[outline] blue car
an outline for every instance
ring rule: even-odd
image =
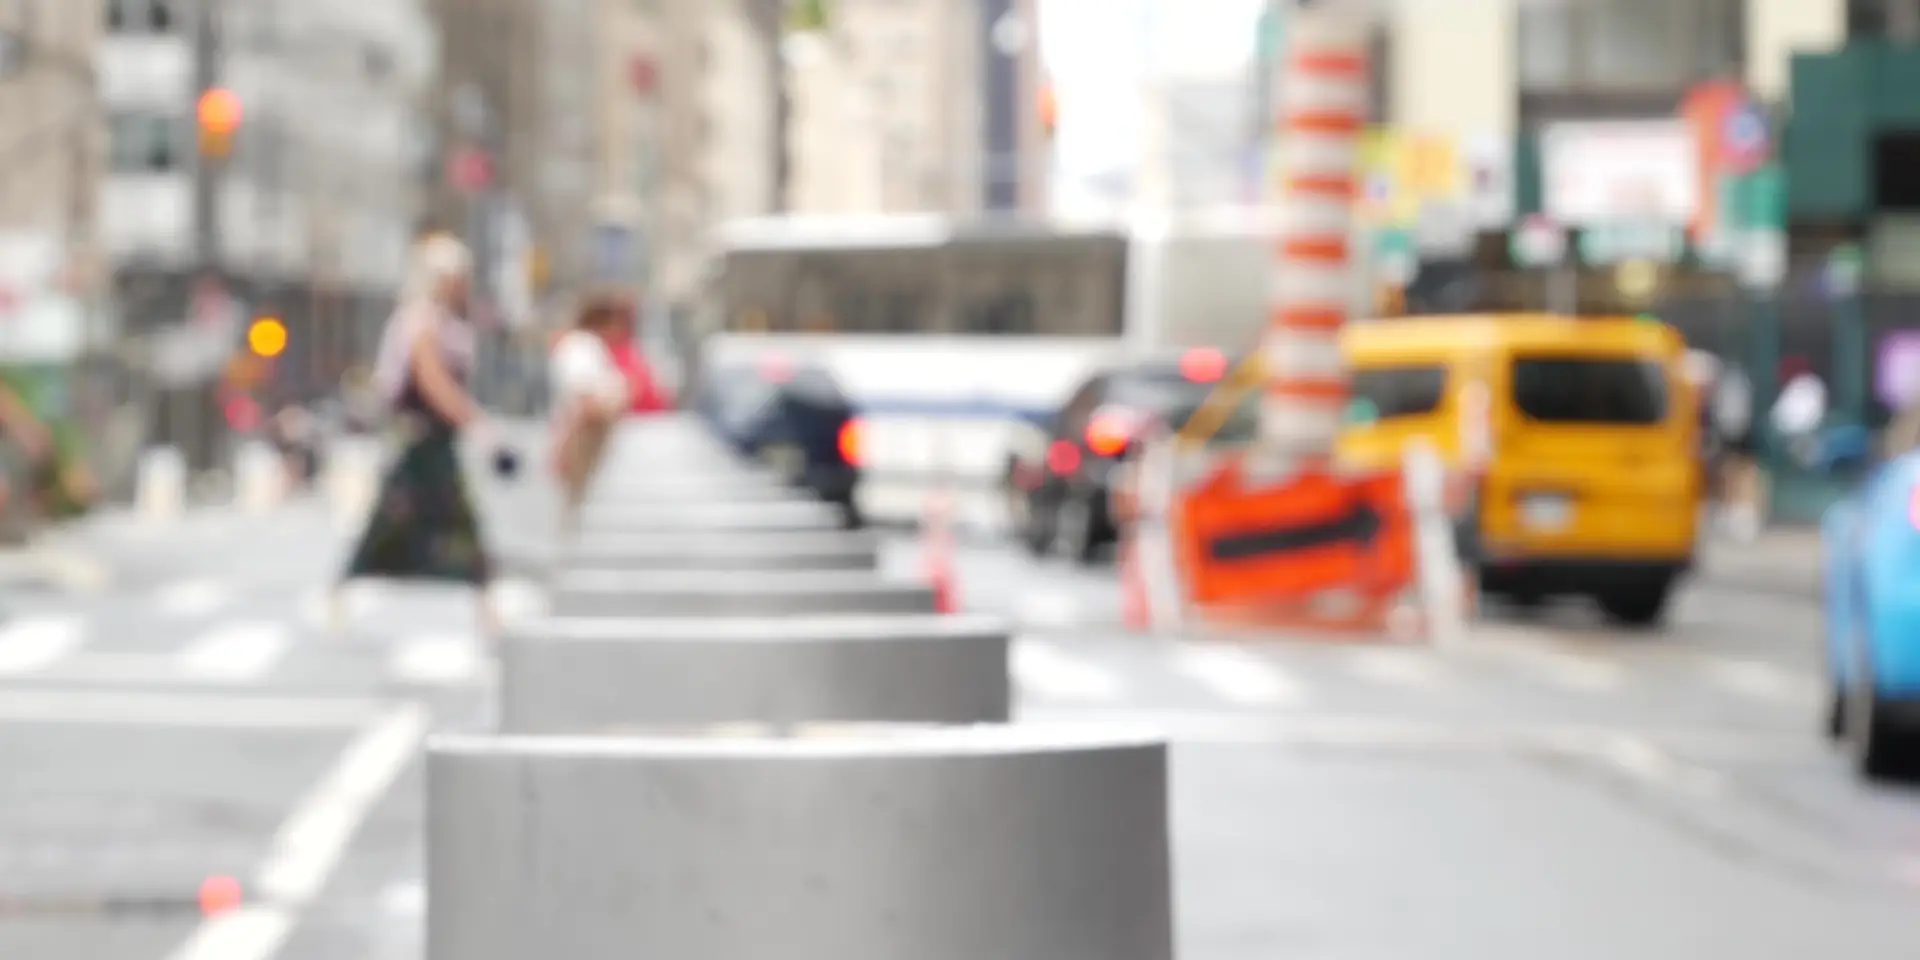
[[[790,484],[840,508],[848,529],[863,525],[856,498],[860,479],[861,421],[836,380],[825,369],[769,355],[752,364],[715,365],[702,370],[692,393],[692,409],[740,455],[766,464]]]
[[[1827,732],[1850,748],[1864,777],[1877,780],[1905,777],[1916,770],[1920,756],[1920,452],[1891,459],[1873,471],[1853,497],[1830,508],[1822,522],[1824,612],[1832,693]]]

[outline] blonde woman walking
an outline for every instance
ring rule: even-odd
[[[375,371],[376,384],[400,430],[402,450],[385,477],[366,527],[334,592],[335,622],[344,621],[343,586],[355,579],[374,579],[466,583],[478,591],[480,630],[492,637],[499,625],[486,593],[494,572],[458,457],[456,441],[461,436],[487,433],[483,411],[466,386],[474,364],[475,337],[466,316],[472,259],[464,245],[445,235],[429,238],[417,249],[412,280],[384,335]]]

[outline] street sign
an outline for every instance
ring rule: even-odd
[[[1722,130],[1722,148],[1725,165],[1734,173],[1743,175],[1755,172],[1769,160],[1771,151],[1771,139],[1767,117],[1759,104],[1748,101],[1727,113]]]
[[[486,189],[493,181],[493,164],[485,151],[475,147],[463,147],[456,150],[449,156],[446,173],[447,181],[464,194],[474,194]]]
[[[1530,215],[1514,229],[1510,246],[1510,253],[1515,263],[1523,267],[1541,267],[1557,265],[1565,259],[1567,251],[1567,236],[1561,226],[1549,218],[1539,215]]]

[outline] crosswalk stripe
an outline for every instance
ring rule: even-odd
[[[482,663],[477,639],[470,636],[455,634],[441,634],[415,637],[402,641],[394,650],[389,667],[391,673],[405,682],[428,686],[449,686],[470,682],[480,676]]]
[[[1745,660],[1711,660],[1702,665],[1708,680],[1733,693],[1760,699],[1797,703],[1815,703],[1819,696],[1818,684],[1808,678],[1796,676],[1781,667],[1761,661]]]
[[[196,579],[175,582],[160,588],[154,598],[156,608],[164,617],[187,618],[205,616],[218,610],[227,603],[231,595],[231,588],[221,581],[209,579]]]
[[[508,578],[495,581],[490,587],[490,596],[496,613],[503,621],[511,623],[533,620],[543,616],[548,608],[546,591],[540,584],[522,579]]]
[[[243,622],[224,625],[204,634],[179,653],[176,661],[182,674],[201,680],[235,683],[258,680],[270,672],[291,645],[291,633],[284,624],[270,622]]]
[[[1175,653],[1175,669],[1228,700],[1243,705],[1277,705],[1297,702],[1304,698],[1303,688],[1276,665],[1262,661],[1243,651],[1222,647],[1184,646]]]
[[[72,653],[85,639],[84,625],[79,618],[71,616],[36,616],[22,618],[0,625],[0,676],[19,676],[42,670]]]
[[[1361,650],[1352,652],[1345,665],[1356,677],[1373,684],[1401,689],[1439,686],[1443,679],[1440,667],[1430,656],[1417,655],[1413,651],[1397,650]]]
[[[1117,699],[1122,693],[1120,681],[1107,670],[1068,654],[1051,644],[1033,639],[1019,639],[1015,644],[1012,653],[1012,671],[1018,685],[1042,696],[1068,700],[1093,701]]]

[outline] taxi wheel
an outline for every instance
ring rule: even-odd
[[[1617,588],[1597,596],[1600,607],[1609,618],[1621,624],[1636,627],[1650,627],[1658,624],[1664,616],[1671,591],[1671,581],[1664,579],[1660,581]]]

